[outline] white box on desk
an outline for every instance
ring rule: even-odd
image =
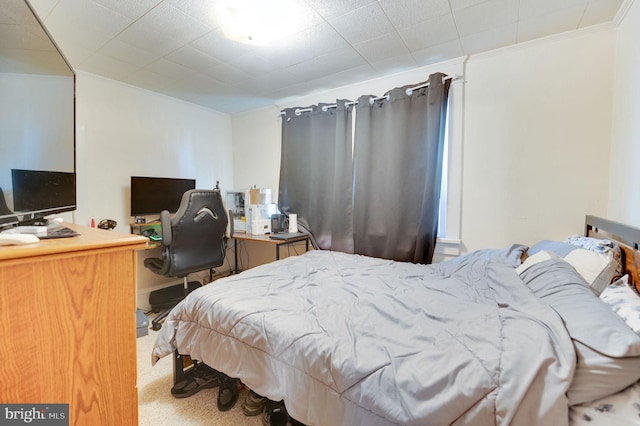
[[[250,234],[261,233],[263,234],[265,232],[254,232],[253,227],[253,222],[263,220],[269,221],[269,230],[270,228],[270,219],[272,215],[277,213],[278,209],[276,204],[251,204],[245,206],[246,228],[246,232]],[[260,230],[256,229],[256,231],[261,231],[263,227],[262,225],[259,225]]]
[[[271,232],[271,224],[270,220],[269,220],[259,219],[261,220],[256,220],[252,222],[251,227],[251,234],[256,235],[262,235],[267,234]]]

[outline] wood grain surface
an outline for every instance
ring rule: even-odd
[[[69,403],[70,425],[137,425],[136,351],[135,292],[136,288],[137,248],[145,247],[145,241],[125,234],[115,235],[82,228],[83,237],[43,241],[28,251],[17,249],[13,256],[6,255],[0,262],[0,337],[0,403]]]

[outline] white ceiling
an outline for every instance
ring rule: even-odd
[[[511,45],[550,35],[613,21],[626,0],[296,0],[291,8],[297,12],[294,33],[264,46],[257,46],[228,39],[223,33],[220,9],[227,0],[29,0],[66,57],[75,69],[99,75],[232,114],[271,105],[278,99],[304,95],[458,57]]]

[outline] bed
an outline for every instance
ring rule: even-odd
[[[482,249],[439,264],[420,265],[319,250],[263,265],[217,281],[194,291],[173,310],[159,333],[152,354],[153,361],[175,353],[188,356],[241,381],[247,386],[274,401],[284,400],[290,416],[307,425],[317,425],[588,424],[604,416],[611,425],[615,415],[632,424],[640,419],[640,327],[634,331],[633,301],[640,301],[633,286],[640,283],[638,271],[640,230],[593,216],[586,216],[584,237],[572,237],[564,241],[542,241],[531,247],[517,244],[501,249]]]

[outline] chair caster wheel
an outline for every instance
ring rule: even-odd
[[[151,329],[155,331],[157,331],[161,329],[162,325],[163,324],[152,324],[152,325]]]

